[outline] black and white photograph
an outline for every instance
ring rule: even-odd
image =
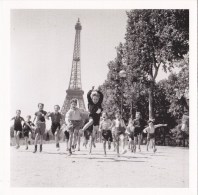
[[[196,123],[193,118],[192,114],[197,104],[191,104],[194,100],[191,81],[192,62],[197,62],[191,47],[192,33],[191,13],[190,7],[156,8],[134,7],[131,0],[131,5],[124,8],[109,8],[103,9],[99,7],[78,9],[64,6],[60,8],[37,8],[33,7],[11,8],[9,12],[9,63],[8,76],[9,106],[8,123],[6,131],[9,144],[7,149],[10,160],[9,173],[9,182],[10,188],[102,188],[115,189],[122,188],[159,189],[166,188],[188,189],[195,185],[191,181],[192,173],[191,158],[193,154],[197,155],[197,145],[191,150],[197,134],[191,135],[192,131],[197,131]]]

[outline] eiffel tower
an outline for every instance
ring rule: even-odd
[[[61,113],[65,116],[66,112],[69,110],[70,106],[70,100],[74,98],[75,98],[78,100],[79,108],[84,109],[85,111],[85,106],[83,97],[84,91],[82,90],[81,77],[80,57],[80,32],[82,29],[79,18],[75,26],[75,31],[76,29],[74,48],[73,57],[71,74],[70,78],[69,87],[67,91],[66,89],[66,97],[64,101],[63,105],[61,109]]]

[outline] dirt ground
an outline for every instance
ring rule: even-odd
[[[88,150],[81,146],[81,151],[76,151],[73,155],[69,157],[65,149],[65,144],[61,143],[60,147],[61,147],[60,151],[56,151],[55,144],[44,144],[42,153],[38,152],[35,154],[32,153],[33,149],[33,145],[29,146],[29,150],[25,150],[25,146],[21,146],[18,150],[13,146],[10,147],[11,159],[11,175],[10,179],[11,187],[108,187],[146,188],[144,187],[159,188],[174,187],[181,188],[189,186],[189,151],[187,148],[167,147],[157,146],[158,150],[154,155],[151,149],[147,153],[145,146],[142,146],[142,152],[132,153],[128,151],[127,153],[116,159],[115,153],[112,149],[107,152],[107,157],[104,157],[101,143],[97,143],[92,155],[88,155]]]

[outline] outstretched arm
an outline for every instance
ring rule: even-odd
[[[87,97],[88,103],[93,103],[91,98],[91,94],[93,90],[94,89],[90,90],[87,94]]]
[[[167,126],[167,124],[157,124],[159,125],[154,125],[155,129],[156,128],[164,126]]]

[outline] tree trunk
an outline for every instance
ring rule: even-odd
[[[149,94],[149,119],[154,118],[153,113],[153,92],[154,82],[152,81],[150,81],[149,92],[148,90]]]

